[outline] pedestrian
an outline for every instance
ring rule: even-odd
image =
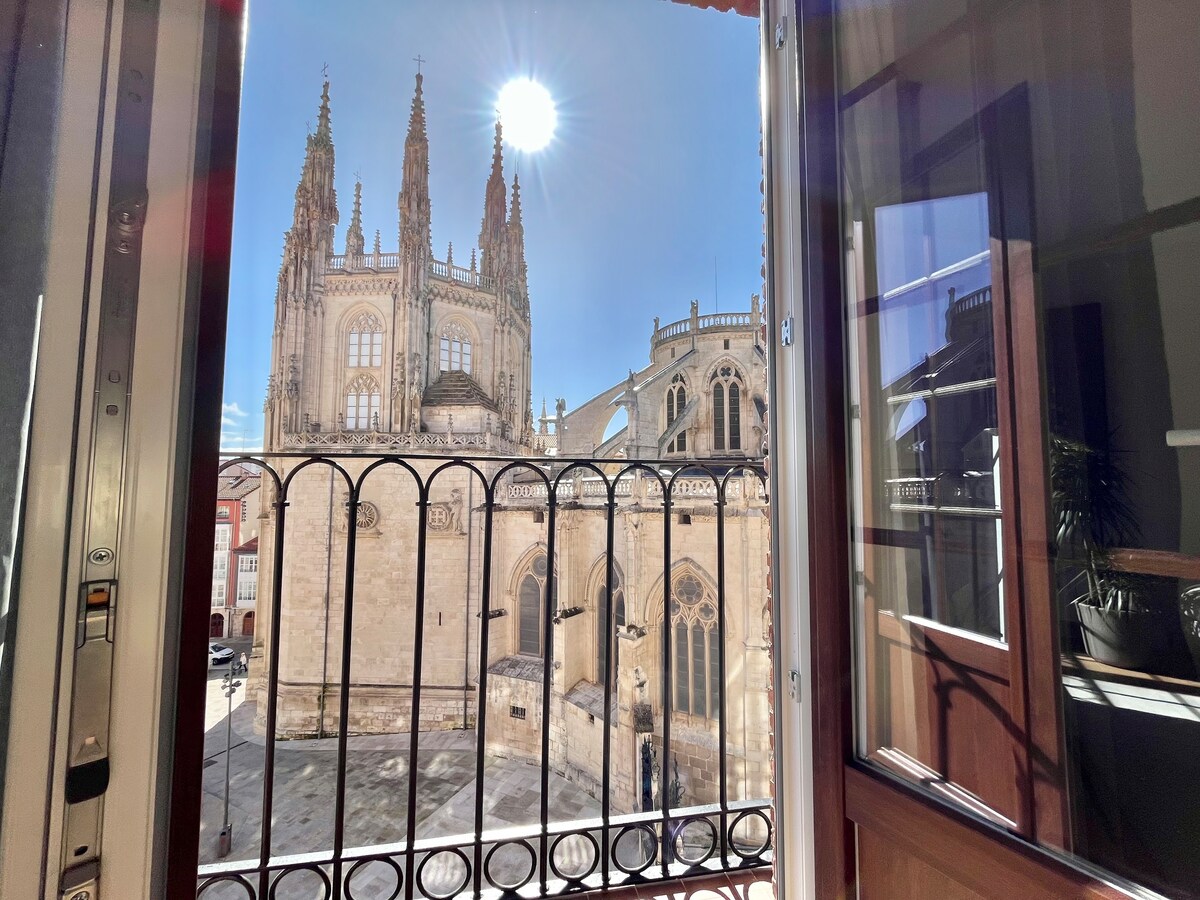
[[[248,658],[246,652],[242,650],[239,660],[239,668],[242,673],[248,672]]]

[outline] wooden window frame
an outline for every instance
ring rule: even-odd
[[[803,393],[807,435],[808,543],[813,744],[813,827],[816,897],[849,899],[862,887],[857,859],[860,838],[884,836],[894,846],[983,896],[1118,898],[1129,895],[1033,842],[1044,841],[1065,848],[1069,831],[1059,726],[1059,697],[1057,616],[1051,614],[1046,543],[1045,503],[1018,504],[1005,542],[1020,568],[1013,575],[1025,595],[1020,622],[1010,622],[1015,688],[1020,690],[1030,758],[1039,757],[1039,775],[1028,789],[1027,833],[1023,838],[856,757],[853,722],[855,710],[848,468],[849,416],[843,322],[844,289],[840,183],[840,103],[835,50],[835,0],[794,0],[788,11],[794,13],[800,105],[794,138],[799,147],[798,264],[803,270],[803,296],[794,299],[805,362]],[[1029,461],[1006,491],[1034,498],[1045,486],[1042,409],[1016,405],[1010,395],[998,399],[1013,435],[1017,453]],[[1008,354],[1026,362],[1039,359],[1036,306],[1007,299],[1013,312]],[[1006,264],[1018,271],[1006,285],[1024,299],[1033,293],[1030,248],[1008,243]],[[986,6],[973,6],[935,37],[940,40],[988,14]],[[1014,367],[1009,387],[1021,398],[1029,397],[1029,365]],[[891,65],[868,83],[895,78],[899,66]],[[913,52],[931,53],[934,40]],[[1004,172],[1009,178],[1031,174]]]

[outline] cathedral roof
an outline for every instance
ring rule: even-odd
[[[460,371],[447,371],[441,373],[440,377],[425,390],[422,400],[423,406],[483,406],[498,413],[498,407],[479,384],[467,373]]]

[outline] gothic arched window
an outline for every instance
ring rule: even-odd
[[[381,321],[374,313],[364,310],[353,318],[348,327],[347,366],[352,368],[365,367],[378,367],[382,365],[382,348],[383,330]]]
[[[720,709],[721,693],[716,623],[717,618],[716,599],[709,587],[691,571],[683,570],[672,582],[670,609],[674,650],[674,711],[680,713],[686,713],[707,718],[717,718]]]
[[[527,571],[519,582],[517,619],[518,653],[522,655],[542,656],[542,647],[543,605],[545,601],[545,587],[548,574],[547,558],[545,553],[538,553],[531,562]]]
[[[667,390],[666,399],[666,428],[669,429],[676,419],[683,415],[687,405],[687,395],[686,382],[682,374],[675,374]],[[666,452],[685,452],[687,448],[687,437],[686,430],[681,430],[679,434],[668,443]]]
[[[459,322],[451,321],[443,327],[440,338],[440,371],[461,371],[470,375],[472,369],[472,345],[470,331]]]
[[[741,449],[741,434],[740,430],[741,414],[742,377],[739,371],[731,365],[721,365],[714,370],[710,377],[713,401],[713,450],[720,451]]]
[[[360,374],[351,381],[346,391],[344,426],[345,430],[378,430],[380,409],[380,390],[377,380],[366,374]]]
[[[596,621],[595,625],[596,645],[596,666],[595,679],[596,683],[603,683],[604,675],[606,626],[609,616],[605,584],[602,578],[596,588]],[[612,643],[613,655],[613,665],[612,672],[616,673],[619,662],[619,642],[615,637],[624,627],[626,623],[625,604],[623,590],[623,579],[619,568],[614,565],[612,597],[614,611],[614,630]]]

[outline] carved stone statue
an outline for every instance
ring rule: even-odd
[[[463,502],[463,493],[461,489],[456,488],[451,490],[450,499],[448,508],[449,514],[449,519],[448,530],[457,534],[465,534],[462,522]]]

